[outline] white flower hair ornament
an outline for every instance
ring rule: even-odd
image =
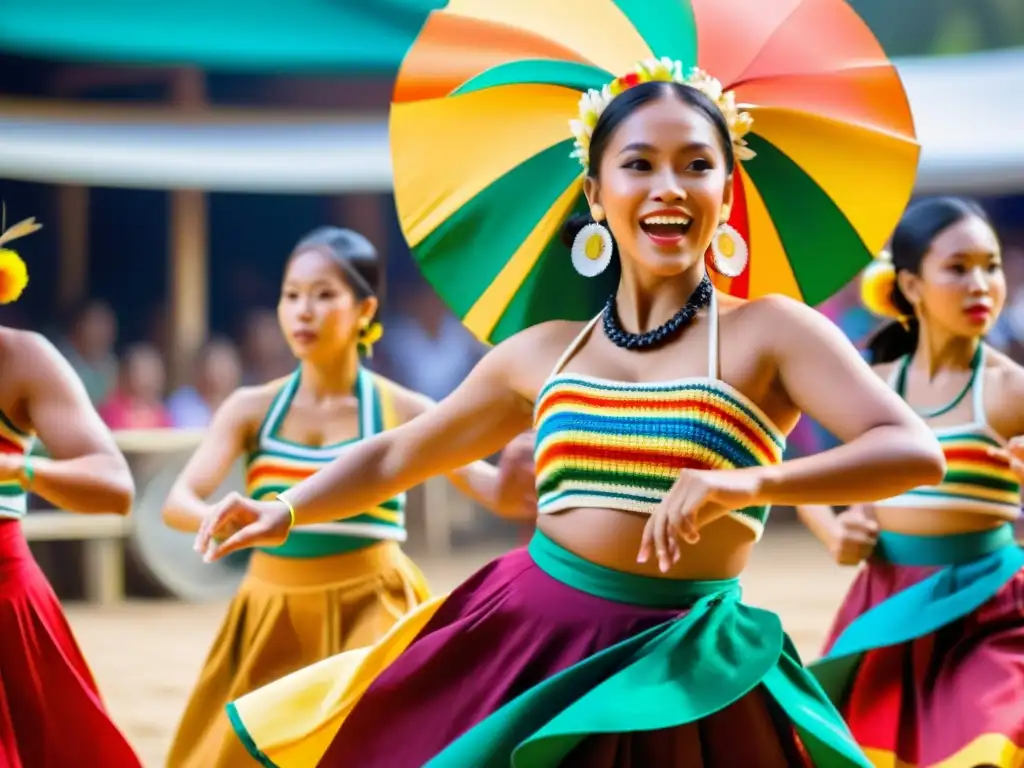
[[[737,108],[733,91],[724,91],[720,82],[703,71],[695,67],[684,77],[681,62],[664,57],[660,59],[650,59],[636,65],[634,72],[617,78],[598,91],[591,89],[584,93],[579,102],[579,118],[570,120],[570,126],[575,138],[574,149],[571,155],[579,161],[585,172],[589,170],[589,153],[592,133],[601,115],[614,98],[631,87],[648,82],[674,82],[694,88],[710,99],[721,111],[727,124],[736,158],[742,161],[751,160],[756,154],[747,146],[744,136],[750,132],[753,124],[752,115]]]

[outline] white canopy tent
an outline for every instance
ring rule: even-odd
[[[1024,92],[1024,49],[957,56],[900,60],[897,65],[910,99],[922,152],[917,191],[924,193],[998,194],[1024,191],[1024,105],[1018,95]]]
[[[119,109],[107,113],[88,105],[40,106],[31,102],[0,103],[0,177],[31,181],[117,187],[321,194],[388,191],[392,185],[386,118],[356,120],[349,116],[288,117],[257,112],[214,112],[180,116],[165,108]],[[1015,95],[1024,92],[1024,50],[905,60],[896,62],[909,93],[923,150],[918,192],[996,193],[1020,191],[1024,184],[1024,102]]]

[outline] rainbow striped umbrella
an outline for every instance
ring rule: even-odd
[[[898,75],[867,26],[843,0],[450,0],[446,8],[433,12],[406,57],[397,80],[390,121],[395,193],[400,224],[421,271],[463,323],[480,339],[495,344],[525,327],[551,319],[583,320],[596,315],[618,278],[616,269],[590,279],[577,273],[559,236],[562,223],[572,213],[586,211],[581,165],[571,155],[574,139],[569,126],[583,91],[600,88],[646,59],[665,57],[705,70],[729,88],[755,121],[746,141],[757,156],[738,165],[730,224],[746,239],[750,255],[746,271],[731,280],[711,271],[719,288],[744,298],[779,292],[818,305],[852,279],[886,243],[911,194],[919,156],[910,109]]]

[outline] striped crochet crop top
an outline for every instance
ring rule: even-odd
[[[886,507],[944,509],[986,514],[1013,521],[1020,516],[1021,494],[1020,484],[1007,461],[987,455],[987,448],[1004,446],[1006,441],[991,428],[985,415],[983,392],[984,350],[982,346],[980,363],[971,390],[973,421],[963,425],[933,428],[945,456],[947,467],[943,480],[938,485],[915,488],[896,497],[877,502],[875,506]],[[907,361],[900,361],[888,383],[903,397],[900,374]]]
[[[0,519],[19,519],[24,517],[27,511],[27,494],[17,479],[12,479],[0,482]],[[0,411],[0,453],[9,454],[27,455],[31,450],[34,442],[34,436],[14,425],[4,413]]]
[[[342,453],[349,445],[398,425],[386,381],[361,368],[357,376],[356,386],[361,434],[356,438],[321,447],[308,446],[281,438],[278,433],[300,384],[300,373],[297,369],[273,400],[259,432],[255,447],[246,458],[246,492],[249,497],[260,500],[273,498],[321,469]],[[364,513],[341,521],[296,527],[282,545],[264,550],[275,555],[289,557],[314,557],[336,554],[361,548],[380,540],[406,541],[406,532],[404,514],[406,497],[403,493]]]
[[[713,298],[709,309],[709,375],[666,382],[625,383],[577,374],[559,372],[596,323],[592,321],[563,355],[537,399],[534,417],[536,433],[536,467],[539,513],[548,514],[572,508],[593,507],[651,514],[684,468],[704,469],[737,468],[768,465],[782,461],[786,438],[754,402],[718,377],[717,301]],[[770,511],[767,506],[730,511],[730,517],[753,530],[758,540]]]

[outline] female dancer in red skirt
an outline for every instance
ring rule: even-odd
[[[1024,422],[1024,368],[982,343],[1004,303],[1006,291],[998,240],[982,209],[971,201],[940,197],[911,205],[892,238],[891,253],[868,269],[863,284],[866,305],[894,319],[868,343],[875,369],[933,428],[945,452],[948,470],[940,484],[919,487],[866,508],[857,505],[834,518],[830,507],[803,507],[799,511],[832,547],[840,562],[851,564],[871,555],[838,613],[821,660],[812,668],[846,717],[854,735],[878,768],[933,768],[1018,767],[1024,764],[1024,552],[1015,544],[1011,523],[1020,516],[1022,470]]]
[[[0,327],[0,446],[0,768],[137,768],[142,764],[105,710],[95,683],[53,591],[32,556],[21,530],[20,519],[26,514],[27,493],[37,494],[57,507],[75,512],[129,514],[135,489],[127,464],[90,402],[82,384],[66,360],[40,335]],[[13,251],[0,248],[0,303],[15,300],[27,281],[25,266]],[[45,445],[49,458],[29,456],[34,437]],[[10,229],[15,235],[34,230],[24,222]],[[0,244],[12,238],[0,236]]]
[[[553,321],[529,327],[495,347],[450,397],[412,422],[367,440],[274,500],[228,499],[210,512],[196,545],[214,559],[240,547],[274,545],[286,539],[292,525],[352,515],[398,490],[497,450],[518,433],[535,426],[539,521],[532,543],[487,565],[449,595],[433,599],[406,617],[378,645],[338,656],[273,683],[228,707],[239,735],[263,765],[391,768],[582,765],[591,768],[730,766],[848,768],[869,766],[834,709],[802,666],[776,615],[741,603],[738,580],[774,503],[867,502],[941,479],[944,465],[938,443],[908,406],[883,385],[834,326],[804,304],[775,296],[747,302],[716,294],[706,272],[705,253],[729,210],[742,124],[710,81],[678,75],[679,64],[646,61],[631,78],[617,79],[592,122],[583,183],[591,216],[566,222],[569,243],[596,234],[607,247],[572,250],[581,272],[615,259],[622,274],[604,310],[590,322]],[[782,462],[784,439],[804,410],[820,421],[846,444],[808,458]],[[499,217],[518,201],[502,199]]]

